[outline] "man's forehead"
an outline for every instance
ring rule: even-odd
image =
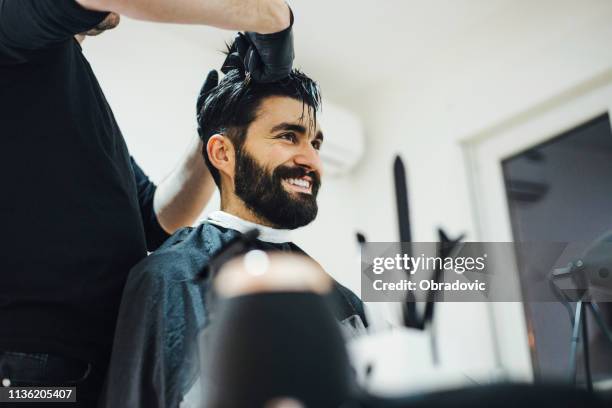
[[[261,102],[257,116],[257,120],[262,122],[271,129],[281,124],[290,124],[302,126],[309,132],[316,133],[320,132],[320,126],[316,118],[316,113],[314,109],[301,101],[287,97],[270,97]]]

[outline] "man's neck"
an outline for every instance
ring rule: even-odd
[[[221,210],[225,212],[240,218],[246,221],[272,228],[278,228],[278,226],[274,225],[248,208],[242,201],[237,199],[233,200],[227,200],[222,197],[221,202]]]

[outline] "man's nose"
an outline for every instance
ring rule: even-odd
[[[322,173],[322,163],[318,152],[309,142],[308,145],[304,145],[300,147],[300,151],[298,153],[294,158],[295,164],[302,167],[307,168],[311,171],[314,171],[320,174]]]

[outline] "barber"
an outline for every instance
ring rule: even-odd
[[[122,14],[137,19],[162,22],[199,24],[246,31],[247,62],[262,80],[274,80],[288,75],[293,61],[292,16],[288,6],[280,0],[0,0],[0,172],[2,179],[0,202],[0,384],[17,386],[76,386],[78,406],[95,406],[107,366],[122,289],[129,269],[179,228],[193,223],[211,196],[215,185],[201,157],[201,145],[196,139],[178,167],[158,186],[151,182],[130,156],[118,125],[90,66],[80,50],[84,35],[96,35],[117,25]]]

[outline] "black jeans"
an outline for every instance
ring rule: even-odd
[[[64,404],[56,403],[50,403],[50,405],[59,407],[64,406],[74,408],[96,408],[103,381],[103,374],[93,364],[66,357],[44,353],[29,353],[14,351],[0,351],[0,383],[6,380],[10,381],[10,386],[17,387],[77,387],[76,394],[77,402]],[[24,403],[17,403],[15,407],[24,407]],[[44,407],[45,403],[37,403],[37,406]]]

